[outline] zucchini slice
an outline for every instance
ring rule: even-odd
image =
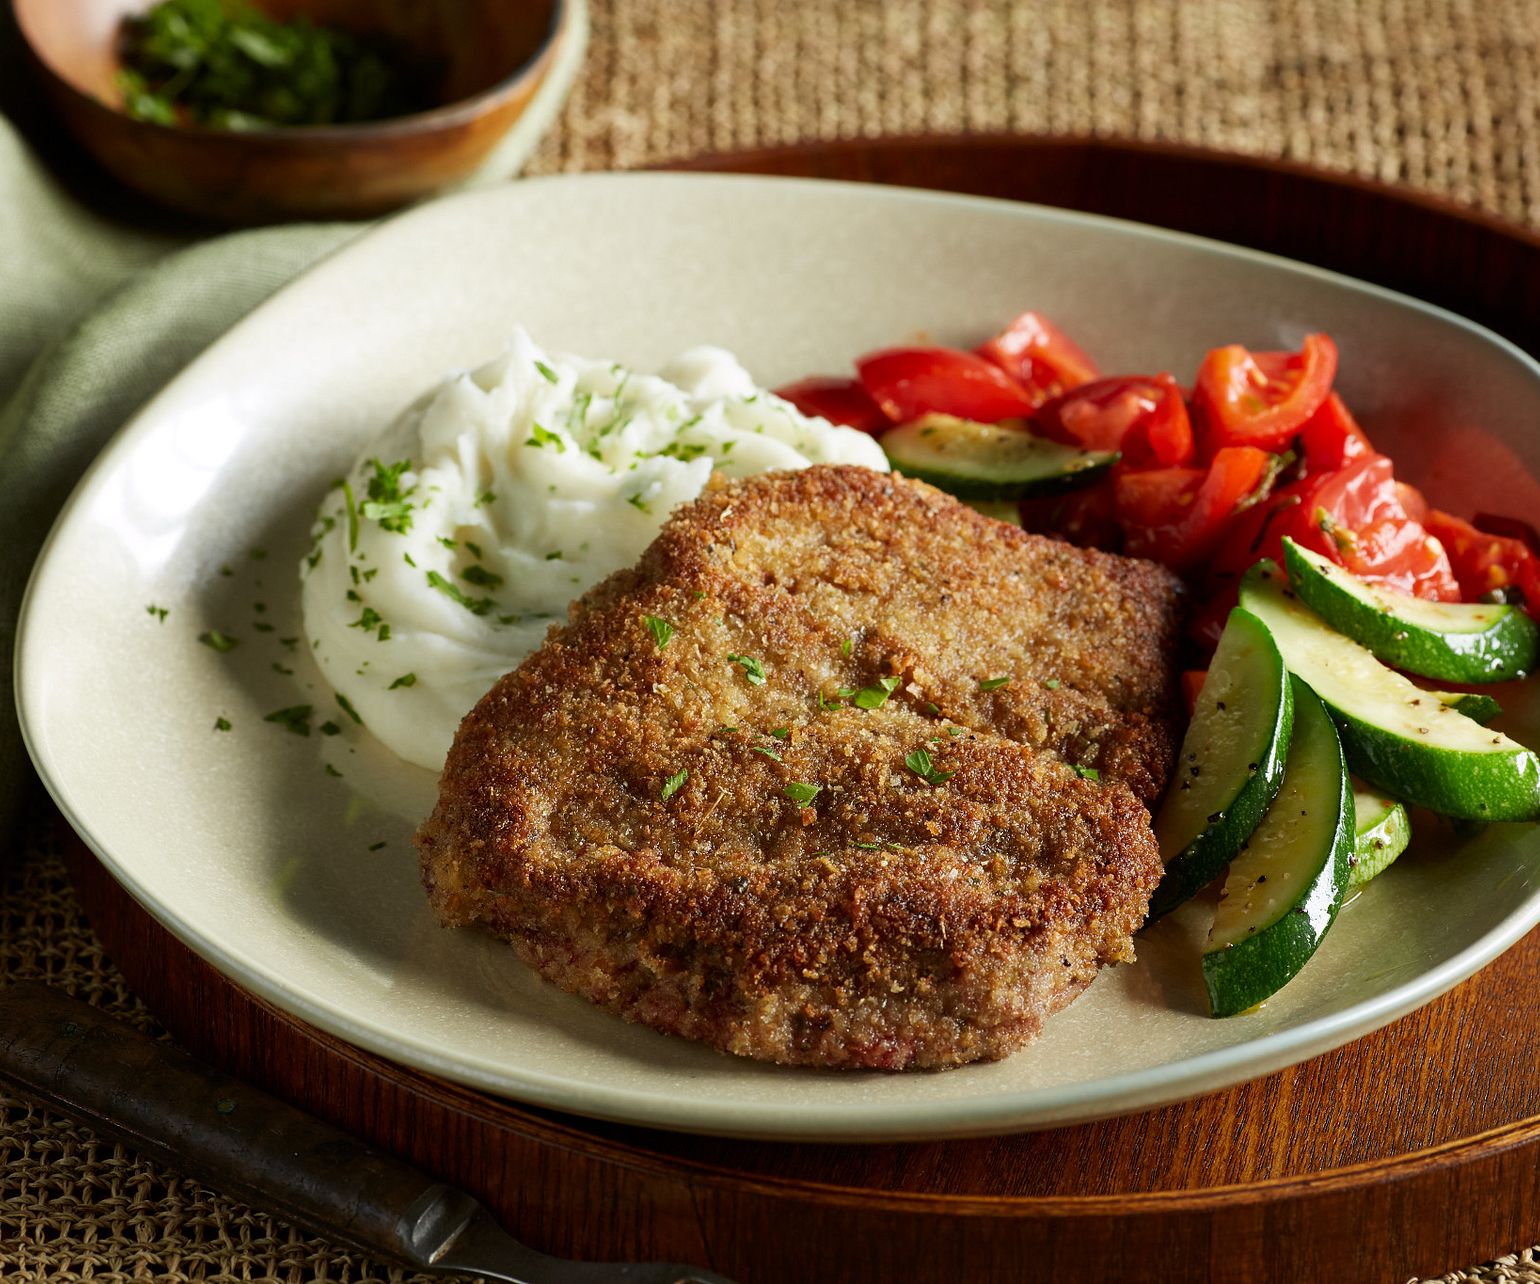
[[[1229,616],[1180,750],[1175,776],[1153,825],[1167,870],[1149,905],[1150,921],[1174,909],[1214,879],[1246,841],[1276,794],[1283,774],[1293,716],[1293,696],[1284,661],[1266,626],[1247,610],[1236,607]]]
[[[1294,723],[1284,776],[1274,802],[1230,865],[1201,964],[1213,1015],[1221,1018],[1246,1011],[1275,993],[1302,969],[1334,921],[1347,887],[1354,840],[1354,798],[1336,728],[1316,694],[1297,678],[1293,678]]]
[[[1423,600],[1407,593],[1369,584],[1329,560],[1285,537],[1283,541],[1285,568],[1298,597],[1338,631],[1369,649],[1380,659],[1397,668],[1426,677],[1462,683],[1500,682],[1520,677],[1533,668],[1540,651],[1540,629],[1526,613],[1510,605],[1443,603]]]
[[[967,505],[985,516],[1019,527],[1024,526],[1019,503],[1014,501],[980,500],[969,500]]]
[[[1348,886],[1349,894],[1359,890],[1391,865],[1409,844],[1411,831],[1408,813],[1402,803],[1356,782],[1353,789],[1354,797],[1355,831]]]
[[[1489,723],[1502,712],[1501,706],[1493,697],[1479,693],[1469,693],[1429,691],[1428,694],[1468,718],[1481,725]]]
[[[1089,452],[1033,434],[1024,428],[980,423],[940,414],[931,414],[885,432],[879,441],[893,467],[908,476],[923,480],[962,499],[1010,500],[1053,494],[1088,486],[1103,477],[1120,456],[1115,452]]]
[[[1276,564],[1261,560],[1243,578],[1239,601],[1268,627],[1288,667],[1304,679],[1323,700],[1338,723],[1349,768],[1371,784],[1403,799],[1451,817],[1482,821],[1540,819],[1540,760],[1533,751],[1465,715],[1449,701],[1460,698],[1418,688],[1407,678],[1381,664],[1367,649],[1331,629],[1286,587]]]

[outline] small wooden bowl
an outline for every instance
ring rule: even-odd
[[[132,118],[123,112],[117,49],[122,18],[149,8],[154,0],[14,0],[16,19],[45,87],[68,128],[103,166],[123,182],[165,205],[226,223],[257,223],[299,218],[353,218],[377,215],[470,177],[520,116],[548,71],[565,8],[564,0],[260,0],[257,7],[282,21],[301,15],[351,32],[384,34],[444,65],[439,108],[365,124],[242,131],[166,126]]]

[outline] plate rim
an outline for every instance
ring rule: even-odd
[[[286,283],[210,344],[111,435],[62,506],[32,566],[18,613],[12,666],[16,711],[27,754],[63,816],[118,883],[173,936],[235,983],[321,1030],[400,1064],[502,1097],[597,1119],[676,1131],[761,1139],[875,1142],[1005,1134],[1133,1113],[1268,1074],[1341,1045],[1422,1006],[1481,969],[1540,922],[1540,889],[1512,909],[1499,923],[1449,959],[1377,997],[1243,1043],[1137,1071],[1070,1084],[913,1105],[893,1103],[799,1103],[790,1122],[784,1109],[764,1101],[727,1103],[659,1092],[571,1082],[542,1071],[511,1071],[485,1057],[439,1056],[428,1043],[359,1019],[272,973],[263,961],[226,948],[160,902],[119,860],[56,778],[40,743],[41,725],[26,659],[36,645],[32,620],[48,583],[50,557],[60,537],[103,479],[204,364],[243,342],[244,334],[270,306],[332,272],[354,250],[391,234],[397,224],[436,218],[445,206],[524,202],[530,189],[620,183],[704,188],[774,185],[841,191],[868,200],[996,210],[1057,224],[1098,227],[1284,270],[1374,297],[1454,326],[1516,359],[1540,384],[1540,363],[1501,334],[1438,305],[1346,274],[1245,246],[1120,218],[1013,200],[842,180],[683,171],[637,171],[549,175],[435,200],[368,227]]]

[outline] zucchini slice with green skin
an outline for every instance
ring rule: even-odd
[[[980,500],[969,500],[967,505],[985,516],[1019,527],[1024,526],[1019,503],[1012,501]]]
[[[1284,777],[1273,803],[1230,866],[1201,963],[1213,1016],[1224,1017],[1244,1012],[1274,994],[1303,968],[1334,921],[1347,889],[1355,826],[1353,793],[1337,731],[1321,701],[1297,676],[1293,681],[1294,724]]]
[[[1283,774],[1293,716],[1293,694],[1284,661],[1268,629],[1250,612],[1237,607],[1229,616],[1182,744],[1175,775],[1153,824],[1166,871],[1150,902],[1150,922],[1175,908],[1213,880],[1247,840],[1276,794]]]
[[[1493,698],[1485,694],[1430,691],[1426,693],[1480,725],[1488,724],[1502,712],[1500,704]]]
[[[1304,548],[1287,537],[1282,540],[1286,573],[1299,598],[1339,632],[1368,648],[1382,661],[1407,672],[1431,678],[1473,684],[1512,680],[1532,669],[1540,652],[1540,629],[1526,613],[1510,605],[1445,603],[1424,600],[1407,593],[1369,584],[1319,554]]]
[[[1243,578],[1239,601],[1268,627],[1288,667],[1309,684],[1337,720],[1350,771],[1402,799],[1451,817],[1482,821],[1540,819],[1540,757],[1522,745],[1466,716],[1444,694],[1425,691],[1378,661],[1367,649],[1331,629],[1286,586],[1276,564],[1261,560]]]
[[[933,414],[889,430],[878,439],[892,466],[903,474],[925,481],[962,499],[1010,500],[1053,494],[1088,486],[1103,477],[1120,456],[1115,452],[1090,452],[1031,433],[1024,428],[980,423],[940,414]]]
[[[1404,804],[1356,782],[1353,787],[1355,823],[1354,845],[1348,887],[1350,894],[1360,889],[1390,866],[1409,845],[1411,830],[1408,814]]]

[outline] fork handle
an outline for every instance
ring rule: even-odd
[[[174,1047],[41,983],[15,983],[0,989],[0,1082],[169,1166],[367,1252],[416,1268],[431,1268],[481,1208],[474,1199],[259,1090],[236,1081]]]

